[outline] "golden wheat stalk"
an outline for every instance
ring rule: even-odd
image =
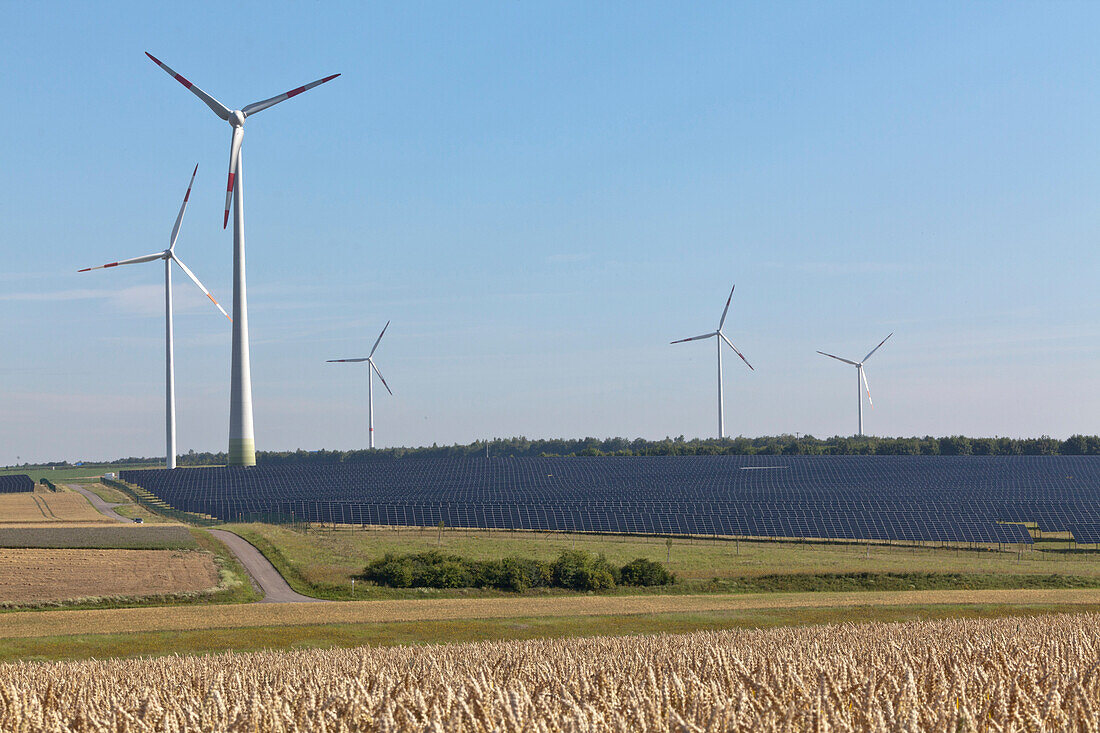
[[[0,664],[0,730],[5,731],[517,731],[953,731],[1100,730],[1100,615],[1080,614],[1017,619],[861,624],[637,637],[503,642],[427,647],[341,649],[55,663]]]

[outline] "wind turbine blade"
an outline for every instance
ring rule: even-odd
[[[864,362],[884,344],[893,334],[892,332],[864,357]]]
[[[745,363],[751,370],[755,371],[751,364],[747,360],[744,356],[724,334],[720,332],[718,332],[719,337],[723,339],[737,354]]]
[[[363,362],[368,361],[368,358],[354,358],[350,359],[345,359],[327,360],[326,363],[340,363]]]
[[[735,284],[731,290],[731,291],[724,309],[721,318],[718,331],[720,332],[725,322],[732,298],[733,292],[734,294]]]
[[[152,55],[147,52],[145,53],[150,59],[187,88],[209,106],[212,111],[222,119],[228,121],[231,115],[231,111],[211,96],[196,86]]]
[[[379,377],[383,384],[391,395],[393,395],[392,391],[389,387],[381,373],[373,361],[368,359],[370,366]]]
[[[869,385],[866,377],[864,369],[860,368],[860,374],[862,377],[865,388],[870,406],[873,408],[873,403],[869,389]]]
[[[214,304],[222,314],[232,321],[231,317],[212,295],[208,289],[202,284],[194,274],[178,257],[173,254],[172,258],[196,285]]]
[[[239,155],[243,137],[243,127],[238,125],[233,128],[227,187],[223,224],[223,230],[227,227],[228,218],[234,189],[236,176],[238,167]]]
[[[859,365],[855,362],[821,351],[816,352],[820,354],[843,362],[858,367]]]
[[[173,250],[189,199],[198,165],[196,164],[180,209],[171,234],[169,251]]]
[[[388,320],[386,325],[385,325],[370,352],[368,359],[372,357],[376,350],[380,342],[390,323]]]
[[[713,332],[693,337],[689,338],[682,339],[670,342],[672,344],[681,343],[690,341],[699,340],[710,338],[715,336],[718,332]]]
[[[80,269],[78,272],[84,272],[99,269],[111,268],[122,265],[142,263],[165,258],[165,252],[161,252],[144,256],[110,263],[100,266]]]
[[[340,76],[340,74],[334,74],[268,99],[248,105],[241,110],[242,114],[246,117],[266,109],[287,99],[291,98]]]

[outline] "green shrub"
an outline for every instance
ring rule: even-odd
[[[532,559],[510,557],[499,560],[474,560],[433,551],[400,556],[389,553],[369,564],[360,577],[380,585],[402,588],[416,587],[451,588],[470,587],[495,588],[504,590],[521,591],[534,587],[546,587],[552,584],[552,569],[547,563]]]
[[[597,590],[615,587],[615,579],[616,569],[611,566],[603,555],[596,555],[583,551],[564,551],[553,564],[553,581],[555,586],[576,590]]]
[[[674,576],[660,563],[638,558],[620,569],[611,565],[604,556],[581,551],[564,551],[552,564],[536,559],[511,556],[496,560],[475,560],[433,551],[401,556],[389,553],[370,563],[359,577],[383,586],[402,588],[418,587],[447,588],[479,587],[518,592],[541,587],[557,587],[585,591],[613,588],[620,583],[637,586],[663,585],[673,582]]]
[[[662,563],[642,558],[638,558],[623,566],[620,575],[620,581],[622,585],[639,586],[648,586],[667,585],[673,583],[675,579],[675,575],[665,568]]]
[[[400,588],[413,587],[413,579],[412,564],[408,558],[399,557],[391,553],[387,553],[382,558],[371,563],[365,570],[362,577],[379,585]]]
[[[473,575],[460,558],[453,559],[445,558],[440,561],[425,565],[422,582],[416,583],[425,587],[442,588],[457,588],[472,587]]]
[[[549,564],[538,560],[512,556],[499,560],[499,573],[493,587],[519,592],[534,587],[550,587],[553,583],[553,570]]]

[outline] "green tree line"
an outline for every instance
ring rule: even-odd
[[[813,436],[780,435],[776,436],[694,439],[679,437],[656,440],[617,438],[541,439],[533,440],[523,437],[503,438],[444,446],[406,447],[342,451],[332,450],[261,451],[257,453],[258,464],[266,466],[355,462],[416,457],[527,457],[560,456],[596,457],[603,456],[731,455],[1071,455],[1100,455],[1100,435],[1074,435],[1064,440],[1048,437],[1020,438],[948,436],[942,437],[845,437],[817,438]],[[225,465],[227,453],[191,451],[178,457],[178,464],[184,466]],[[117,460],[86,465],[106,468],[123,465],[148,465],[152,467],[163,463],[163,457],[144,458],[128,457]],[[66,460],[42,465],[71,466]]]

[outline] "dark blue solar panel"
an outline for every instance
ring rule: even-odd
[[[269,517],[353,524],[471,527],[610,532],[972,542],[1030,542],[1030,534],[1018,522],[1034,522],[1043,532],[1100,526],[1100,458],[1080,456],[958,457],[884,456],[806,457],[750,456],[557,458],[394,458],[380,455],[354,463],[266,467],[123,471],[120,478],[144,487],[177,508],[225,519]]]
[[[1100,522],[1074,522],[1067,527],[1067,530],[1072,533],[1073,538],[1077,543],[1086,544],[1095,544],[1100,543]]]
[[[34,482],[28,475],[22,474],[14,475],[0,475],[0,493],[9,493],[30,492],[34,490]]]

